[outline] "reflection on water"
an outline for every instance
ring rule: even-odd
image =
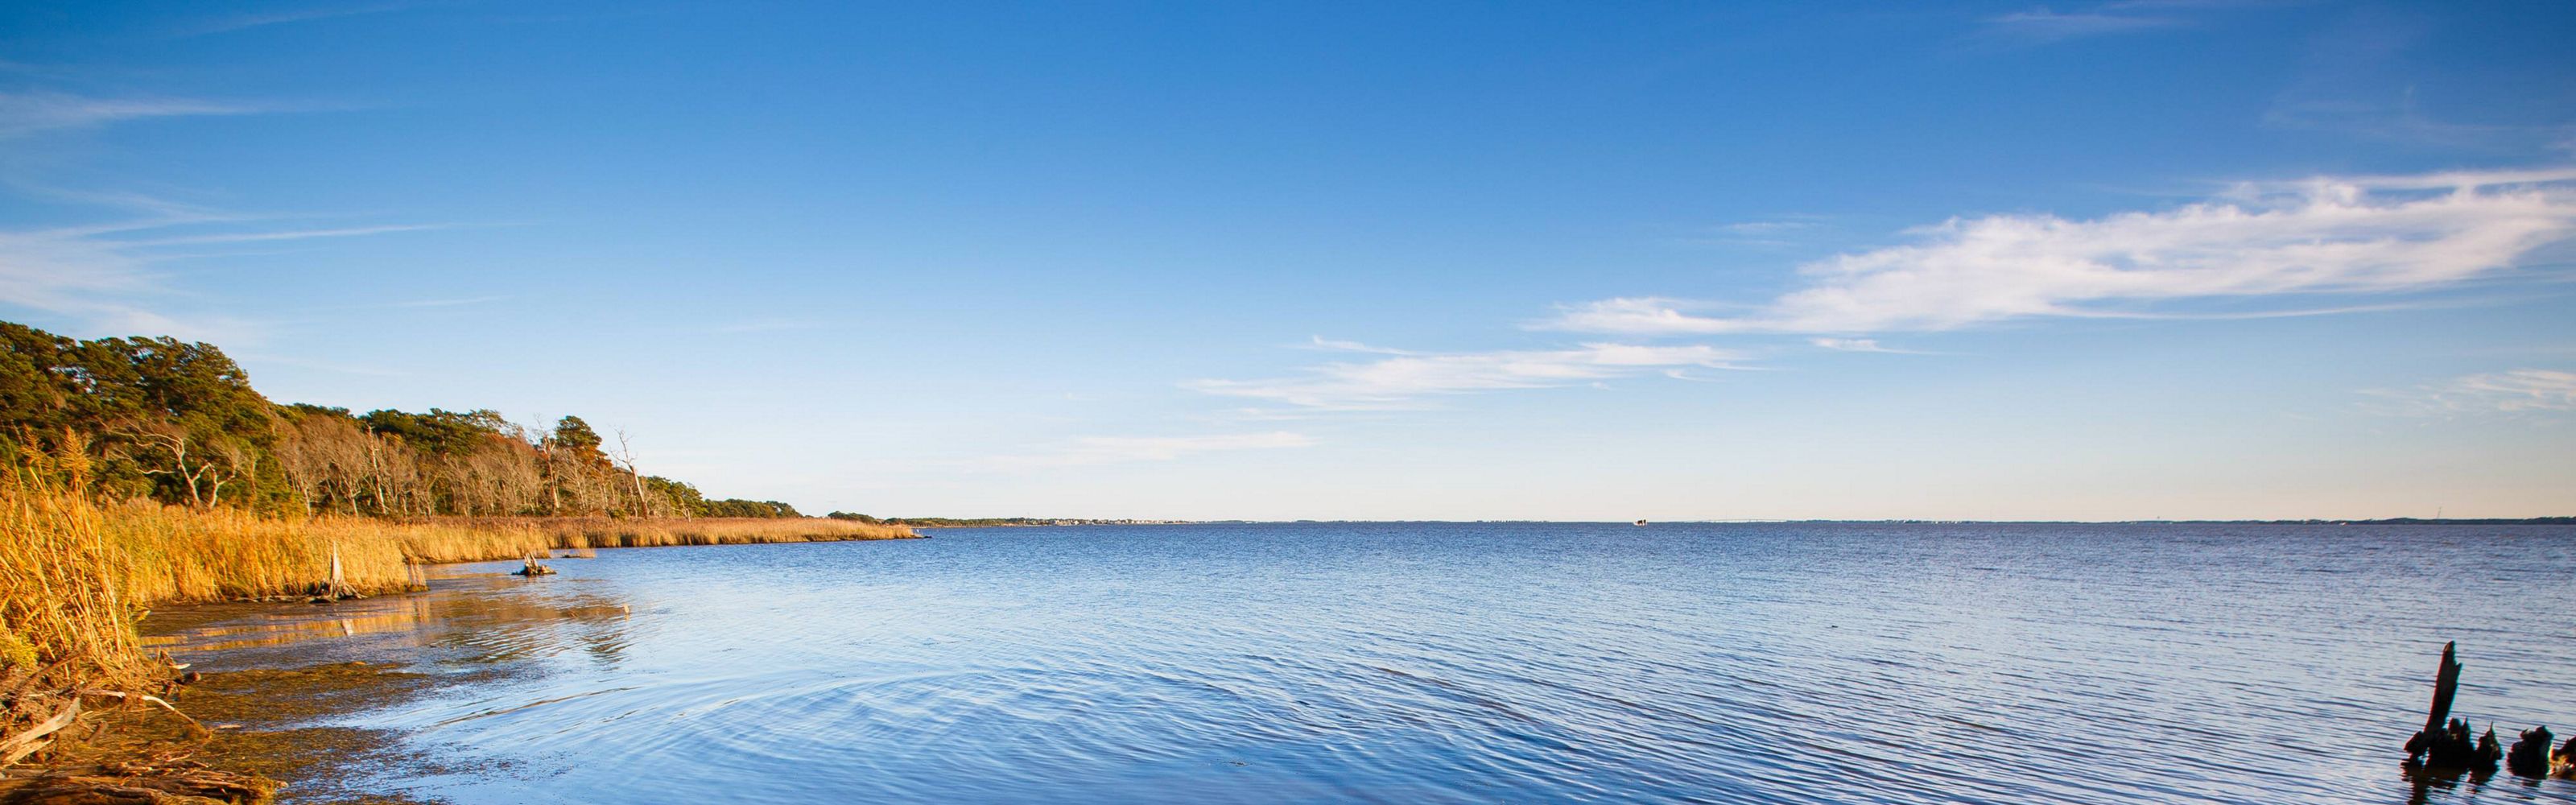
[[[465,760],[512,759],[510,773],[466,772],[379,782],[449,802],[1206,801],[2207,802],[2576,802],[2576,781],[2409,777],[2397,768],[2442,641],[2459,639],[2468,670],[2456,712],[2486,726],[2576,723],[2576,529],[2217,526],[1315,524],[941,531],[937,540],[606,551],[541,580],[502,576],[511,563],[455,567],[426,594],[317,606],[208,607],[154,616],[155,642],[208,669],[388,659],[467,674],[427,697],[347,716],[348,723],[401,728],[415,749]]]
[[[178,608],[151,616],[145,624],[144,647],[202,660],[207,668],[270,667],[363,659],[397,662],[499,664],[576,649],[612,667],[627,640],[619,633],[631,613],[625,604],[585,582],[543,578],[548,587],[496,571],[501,562],[439,567],[428,577],[430,592],[347,600],[326,604],[221,604]]]

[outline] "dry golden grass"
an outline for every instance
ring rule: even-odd
[[[0,470],[0,668],[13,680],[40,667],[67,663],[71,677],[124,679],[140,668],[141,652],[131,626],[140,604],[120,589],[121,569],[126,562],[106,543],[102,513],[83,498],[49,486],[41,477]]]
[[[908,527],[819,518],[764,519],[754,518],[636,519],[596,517],[538,517],[504,518],[443,518],[420,522],[460,524],[472,529],[494,531],[528,529],[544,534],[555,548],[603,548],[898,539],[918,536]]]
[[[0,470],[0,670],[71,660],[95,664],[102,672],[130,668],[140,661],[132,623],[145,608],[160,604],[325,593],[336,575],[345,590],[371,595],[418,588],[418,564],[514,559],[564,549],[890,539],[916,536],[907,528],[823,519],[735,519],[639,520],[600,518],[442,518],[407,521],[341,516],[283,520],[226,510],[207,511],[152,505],[101,505],[44,480],[44,473]]]
[[[103,509],[103,539],[120,561],[117,576],[129,599],[146,604],[219,600],[322,593],[331,579],[335,553],[345,589],[366,595],[412,589],[415,575],[409,564],[506,558],[545,548],[543,535],[524,529],[492,531],[447,525],[395,523],[356,517],[331,517],[297,520],[269,518],[230,511],[195,511],[176,507],[116,506]]]
[[[423,563],[511,559],[569,549],[587,556],[594,548],[903,538],[915,536],[909,528],[829,520],[654,520],[502,518],[395,521],[359,517],[267,518],[229,510],[203,511],[153,505],[100,505],[81,493],[83,464],[75,459],[58,467],[48,457],[20,455],[23,467],[0,462],[0,691],[0,730],[15,749],[0,748],[0,765],[14,762],[78,720],[83,698],[144,699],[169,705],[144,693],[175,671],[146,653],[134,627],[147,608],[160,603],[345,592],[378,593],[419,588]],[[273,783],[256,778],[192,771],[182,773],[246,781],[245,796],[264,801]],[[101,784],[131,789],[130,774]]]
[[[321,592],[314,586],[330,579],[332,555],[338,552],[343,582],[356,593],[371,594],[409,589],[416,575],[408,565],[515,559],[560,549],[891,539],[915,536],[908,528],[819,519],[774,520],[746,519],[640,520],[601,518],[437,518],[400,521],[344,516],[281,520],[227,511],[204,512],[175,507],[134,506],[108,508],[105,515],[107,543],[125,560],[123,588],[132,599],[147,602],[221,600]]]

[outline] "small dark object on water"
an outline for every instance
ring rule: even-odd
[[[2496,772],[2503,751],[2491,727],[2473,739],[2470,732],[2471,726],[2465,719],[2451,719],[2445,729],[2431,734],[2420,733],[2406,745],[2412,755],[2422,755],[2421,761],[2410,755],[2408,765],[2436,771],[2467,771],[2480,776]]]
[[[2545,777],[2551,770],[2551,750],[2552,734],[2543,725],[2523,732],[2506,756],[2505,765],[2512,774],[2528,777]]]
[[[555,570],[547,566],[538,560],[535,554],[531,553],[523,557],[523,567],[519,570],[513,571],[513,575],[517,575],[531,577],[556,574]]]
[[[2435,770],[2466,770],[2479,773],[2493,773],[2503,753],[2490,727],[2484,735],[2473,741],[2471,737],[2471,726],[2465,719],[2447,719],[2457,690],[2462,666],[2456,660],[2456,643],[2447,643],[2438,667],[2435,688],[2425,728],[2409,739],[2405,746],[2410,755],[2406,765]]]

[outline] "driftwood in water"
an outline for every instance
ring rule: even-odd
[[[2447,642],[2438,668],[2434,691],[2425,728],[2413,736],[2405,745],[2409,755],[2408,764],[2436,770],[2463,770],[2492,773],[2503,753],[2490,726],[2484,735],[2472,740],[2470,724],[2464,719],[2447,719],[2457,690],[2462,666],[2456,660],[2456,645]]]
[[[215,771],[196,761],[177,760],[146,763],[107,764],[82,772],[57,772],[13,781],[0,792],[0,799],[15,805],[219,805],[268,801],[280,785],[275,781],[255,776]]]
[[[555,574],[556,571],[539,561],[535,552],[524,556],[521,570],[513,571],[513,575],[518,575],[531,577]]]
[[[77,717],[80,710],[78,699],[74,698],[67,701],[55,715],[16,734],[0,740],[0,767],[13,765],[33,752],[43,749],[51,743],[48,736],[70,725]]]

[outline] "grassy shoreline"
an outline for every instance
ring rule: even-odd
[[[142,606],[316,594],[326,591],[336,555],[340,580],[348,590],[369,595],[417,589],[416,565],[516,559],[533,553],[572,549],[899,539],[919,536],[907,528],[805,518],[789,519],[730,518],[660,519],[518,517],[387,519],[344,516],[280,519],[233,512],[206,512],[159,506],[105,507],[100,518],[107,549],[121,564],[110,572],[127,601]]]
[[[394,519],[338,515],[280,518],[232,510],[100,503],[43,473],[0,469],[0,767],[48,760],[43,750],[75,724],[90,725],[98,711],[159,703],[175,689],[178,668],[143,648],[135,626],[152,608],[163,605],[327,594],[334,589],[369,595],[422,589],[422,565],[514,559],[534,553],[603,548],[900,539],[920,537],[909,527],[813,518],[638,519],[599,517],[453,517]],[[170,780],[249,785],[256,778],[182,767],[170,771]],[[0,796],[22,791],[24,774],[11,773],[0,785]]]

